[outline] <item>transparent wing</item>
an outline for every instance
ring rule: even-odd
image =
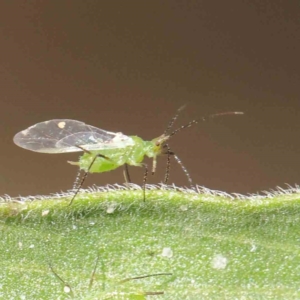
[[[122,148],[133,145],[134,141],[129,137],[120,133],[108,132],[76,120],[60,119],[56,119],[39,123],[38,123],[16,134],[13,139],[15,144],[28,150],[44,153],[62,153],[84,151],[80,148],[87,150],[97,150]]]

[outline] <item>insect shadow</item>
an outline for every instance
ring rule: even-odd
[[[36,124],[16,134],[13,139],[15,144],[25,149],[36,152],[52,154],[74,152],[84,152],[77,163],[69,161],[70,164],[78,166],[80,171],[84,171],[82,178],[75,181],[74,186],[74,194],[69,204],[70,206],[82,187],[88,173],[100,173],[113,170],[121,166],[125,167],[124,173],[126,181],[131,182],[127,165],[144,167],[143,186],[143,199],[145,202],[146,196],[146,185],[148,173],[148,165],[143,162],[145,156],[152,158],[152,164],[151,173],[155,174],[157,163],[157,156],[162,155],[167,155],[167,165],[164,179],[164,183],[167,184],[169,178],[170,166],[170,159],[173,156],[184,172],[191,186],[193,186],[191,177],[179,158],[170,148],[168,144],[169,139],[171,138],[182,130],[200,122],[226,115],[240,115],[244,113],[240,112],[224,112],[213,114],[193,120],[186,124],[172,131],[173,126],[180,113],[185,106],[181,106],[169,122],[166,129],[162,135],[150,141],[145,141],[137,136],[127,136],[120,132],[117,133],[106,131],[79,121],[66,119],[54,119]]]
[[[60,276],[54,269],[54,268],[51,263],[49,263],[49,267],[51,271],[54,275],[61,283],[63,286],[63,291],[67,294],[68,294],[73,298],[75,297],[75,293],[71,285]],[[116,283],[118,285],[131,281],[136,280],[143,279],[151,277],[164,276],[172,276],[173,274],[168,272],[164,272],[162,273],[148,274],[146,275],[131,277],[126,278]],[[100,255],[98,255],[92,272],[90,278],[88,288],[89,291],[91,291],[94,282],[96,277],[97,268],[99,263],[100,257]],[[162,295],[164,294],[164,291],[148,291],[146,292],[137,292],[133,294],[130,295],[132,296],[145,296]],[[106,275],[102,274],[103,275],[102,290],[104,292],[106,288],[105,281],[105,276]],[[106,299],[110,299],[117,293],[112,293],[112,295],[108,295]],[[104,267],[102,264],[102,272],[104,272]],[[147,298],[143,297],[142,299],[146,299]]]

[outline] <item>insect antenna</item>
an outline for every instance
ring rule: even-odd
[[[168,134],[168,133],[173,126],[178,117],[180,113],[186,106],[185,104],[178,109],[176,113],[169,122],[167,127],[163,134],[163,135],[167,136]],[[167,153],[166,151],[167,157],[167,164],[165,177],[164,182],[166,185],[169,177],[170,166],[171,160],[170,162],[171,151],[168,145],[165,145],[166,149],[167,147]],[[154,175],[156,167],[156,160],[154,160],[153,163],[152,171],[152,175]]]
[[[182,106],[184,107],[179,108],[177,114],[173,117],[169,123],[167,128],[164,134],[168,136],[168,139],[173,136],[175,135],[182,130],[200,122],[201,121],[206,121],[213,118],[225,115],[240,115],[244,113],[242,112],[224,112],[213,114],[210,115],[206,117],[202,117],[198,119],[193,120],[186,124],[181,126],[172,132],[173,133],[167,134],[167,133],[173,125],[179,114],[179,112],[186,106]],[[186,168],[183,164],[179,157],[173,152],[171,150],[167,143],[163,146],[168,150],[164,153],[167,154],[167,164],[165,176],[164,180],[164,184],[167,184],[169,178],[170,170],[170,160],[171,154],[175,159],[182,169],[186,176],[189,182],[191,187],[193,187],[193,183],[190,175]]]
[[[172,118],[169,122],[167,127],[165,131],[164,130],[164,135],[167,135],[169,131],[172,127],[177,119],[180,113],[186,106],[187,105],[184,105],[180,107],[177,111],[177,112]]]
[[[200,122],[201,121],[207,121],[216,117],[227,115],[240,115],[245,114],[242,112],[222,112],[220,113],[212,114],[206,117],[202,117],[198,119],[195,119],[191,121],[185,125],[183,125],[178,128],[168,135],[169,137],[169,138],[175,135],[182,130],[190,127],[194,124],[196,124]]]

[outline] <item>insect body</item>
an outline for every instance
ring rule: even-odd
[[[113,170],[123,165],[144,166],[145,170],[143,183],[144,199],[145,201],[145,186],[148,172],[148,168],[146,164],[142,163],[145,156],[153,159],[152,170],[153,175],[156,168],[156,156],[163,154],[168,155],[167,165],[167,169],[165,177],[165,183],[167,182],[169,174],[170,160],[170,156],[174,156],[186,174],[191,184],[192,183],[189,174],[177,156],[171,150],[166,142],[174,135],[183,129],[193,125],[204,119],[194,120],[170,133],[169,132],[179,114],[180,108],[177,113],[171,120],[164,134],[150,141],[145,141],[136,136],[127,136],[121,133],[115,133],[106,131],[78,121],[66,119],[56,119],[38,123],[18,133],[14,137],[14,143],[21,147],[32,151],[51,154],[84,151],[78,162],[68,162],[73,165],[77,165],[81,170],[86,171],[70,203],[71,204],[82,186],[85,179],[88,173],[99,173]],[[233,114],[243,114],[238,112],[227,112],[209,116],[208,118],[222,115]]]
[[[140,138],[136,136],[131,136],[126,138],[126,144],[122,145],[118,148],[114,148],[108,149],[99,147],[99,149],[90,151],[86,150],[85,145],[77,145],[81,147],[85,153],[80,157],[79,162],[68,162],[74,165],[78,165],[82,170],[88,171],[91,173],[96,173],[110,171],[115,169],[125,164],[136,166],[143,166],[142,162],[147,155],[150,158],[154,158],[161,153],[161,145],[156,145],[154,141],[145,141]]]

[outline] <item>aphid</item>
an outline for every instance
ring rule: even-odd
[[[150,141],[145,141],[137,136],[126,136],[120,132],[116,133],[103,130],[76,120],[62,119],[56,119],[38,123],[18,133],[14,137],[14,144],[31,151],[51,154],[84,151],[83,155],[80,157],[78,162],[69,162],[70,164],[79,166],[79,168],[85,172],[69,204],[70,206],[81,188],[89,172],[90,173],[98,173],[110,171],[124,165],[126,177],[129,179],[129,175],[127,165],[140,166],[144,166],[143,191],[143,197],[145,201],[145,189],[148,172],[148,166],[143,161],[145,156],[152,158],[152,174],[154,174],[156,169],[156,159],[158,155],[167,155],[167,165],[164,183],[167,183],[169,177],[170,161],[172,155],[180,165],[192,186],[192,181],[190,175],[177,156],[171,150],[167,143],[168,140],[182,130],[200,122],[212,118],[225,115],[233,115],[244,114],[241,112],[226,112],[213,114],[205,118],[195,119],[171,132],[170,131],[179,114],[183,107],[181,107],[170,121],[164,133],[160,136]]]

